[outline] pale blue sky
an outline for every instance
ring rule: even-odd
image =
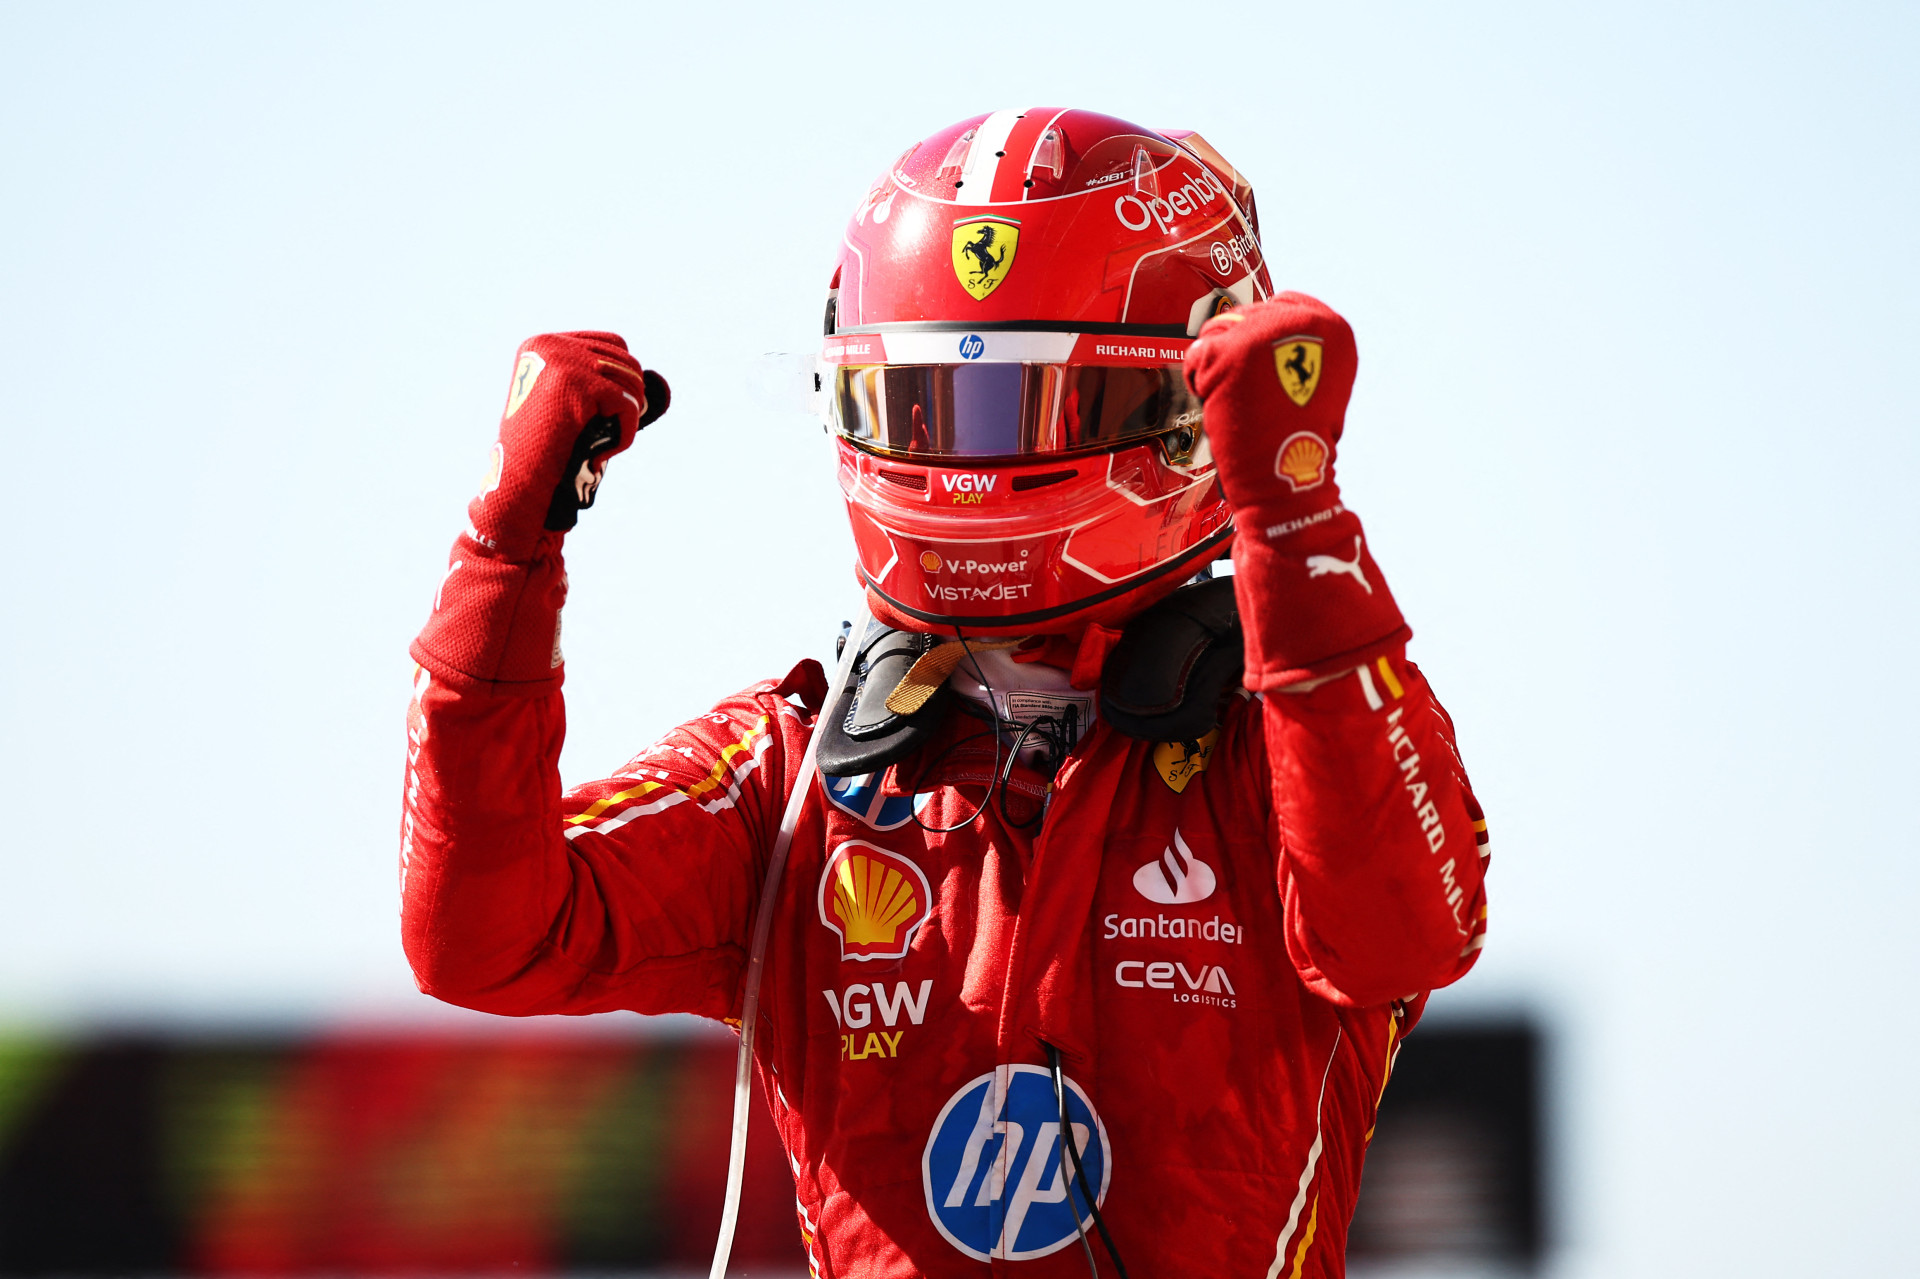
[[[569,781],[596,774],[721,694],[828,648],[851,597],[850,550],[818,427],[755,392],[760,352],[810,349],[839,226],[874,175],[908,143],[959,117],[1008,105],[1073,104],[1205,134],[1254,179],[1276,279],[1340,307],[1362,345],[1342,481],[1417,632],[1413,651],[1450,705],[1493,828],[1492,939],[1482,967],[1440,1009],[1531,1008],[1556,1034],[1563,1274],[1895,1274],[1920,1270],[1911,990],[1920,971],[1909,669],[1914,661],[1920,348],[1920,23],[1912,6],[1601,6],[1063,5],[755,8],[380,6],[309,12],[7,5],[0,13],[0,348],[5,350],[5,661],[0,680],[0,1015],[27,1023],[120,1016],[411,1015],[419,1009],[397,947],[393,872],[410,636],[418,628],[485,457],[516,342],[544,328],[615,327],[674,382],[675,408],[619,463],[571,546]]]

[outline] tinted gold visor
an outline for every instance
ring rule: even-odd
[[[834,427],[849,438],[879,451],[915,457],[1001,458],[1095,450],[1176,430],[1198,431],[1202,405],[1185,387],[1180,366],[1132,367],[984,362],[975,364],[882,365],[842,367],[835,372],[829,409]]]

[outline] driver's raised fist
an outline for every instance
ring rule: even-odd
[[[1246,682],[1251,689],[1279,688],[1358,663],[1403,642],[1409,633],[1370,551],[1358,517],[1344,506],[1335,475],[1335,451],[1343,433],[1357,366],[1356,342],[1349,324],[1322,301],[1291,292],[1216,316],[1203,327],[1185,359],[1185,379],[1204,404],[1204,425],[1223,491],[1235,509],[1236,591],[1248,640]]]
[[[658,373],[643,370],[619,335],[601,332],[574,332],[536,336],[519,347],[499,431],[482,490],[469,505],[470,528],[477,541],[502,558],[513,562],[531,557],[543,532],[564,532],[574,527],[579,509],[590,506],[610,458],[630,446],[637,431],[667,411],[670,389]]]

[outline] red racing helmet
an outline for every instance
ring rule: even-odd
[[[909,148],[869,190],[845,230],[828,298],[820,388],[871,611],[899,629],[997,635],[1071,632],[1087,622],[1115,623],[1169,592],[1222,552],[1233,526],[1202,434],[1200,405],[1182,381],[1182,359],[1200,326],[1219,311],[1271,295],[1250,185],[1194,132],[1158,132],[1085,110],[1033,108],[998,111],[956,124]]]

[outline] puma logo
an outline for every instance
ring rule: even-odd
[[[1332,555],[1315,555],[1307,557],[1305,562],[1309,578],[1332,574],[1345,574],[1351,576],[1371,595],[1372,589],[1360,566],[1363,537],[1356,535],[1354,540],[1355,550],[1352,560],[1344,560]]]

